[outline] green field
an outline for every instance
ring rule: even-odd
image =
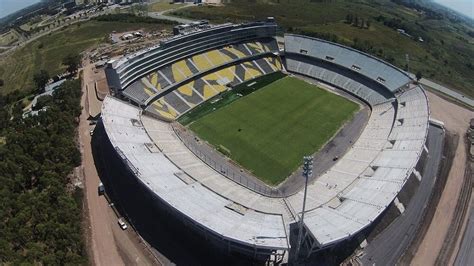
[[[15,30],[11,30],[1,35],[0,36],[0,46],[8,46],[18,41],[18,34]]]
[[[206,115],[211,113],[237,100],[241,97],[249,94],[273,82],[286,76],[286,75],[281,72],[277,72],[266,75],[257,78],[240,84],[232,89],[215,96],[214,98],[206,101],[179,117],[178,122],[186,126],[194,121],[195,121]]]
[[[285,77],[263,87],[256,91],[192,122],[189,126],[197,135],[219,149],[230,153],[230,158],[269,184],[277,185],[298,168],[304,155],[309,155],[320,149],[359,108],[357,104],[294,77]]]
[[[169,1],[165,0],[159,0],[159,1],[149,4],[148,11],[151,12],[160,12],[178,8],[182,5],[180,4],[175,4]]]
[[[106,41],[108,34],[114,31],[125,31],[142,29],[149,30],[171,29],[170,25],[146,23],[110,22],[102,21],[93,21],[71,25],[64,29],[57,31],[33,41],[9,55],[5,57],[0,57],[0,79],[3,79],[5,83],[0,89],[0,93],[4,95],[15,90],[26,91],[30,91],[34,89],[32,77],[39,70],[44,69],[48,71],[51,76],[61,73],[67,68],[62,64],[62,59],[67,55],[71,53],[79,53]]]

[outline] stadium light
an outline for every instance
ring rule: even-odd
[[[295,253],[295,261],[297,261],[299,257],[299,253],[303,239],[302,237],[303,233],[302,231],[303,229],[303,223],[305,211],[306,198],[307,194],[307,190],[308,178],[312,176],[313,164],[313,157],[311,156],[304,156],[303,161],[303,175],[305,178],[305,184],[303,202],[301,217],[299,221],[298,241]]]

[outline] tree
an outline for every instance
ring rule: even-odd
[[[416,76],[417,81],[419,81],[422,77],[422,73],[419,71],[417,71]]]
[[[80,100],[81,92],[81,85],[79,79],[63,83],[50,97],[47,110],[35,116],[22,119],[22,104],[15,104],[4,120],[0,121],[0,128],[7,124],[9,129],[2,132],[5,139],[0,148],[0,197],[2,201],[0,205],[0,260],[2,264],[26,264],[81,265],[86,263],[81,228],[81,200],[76,198],[82,193],[77,189],[72,195],[66,186],[70,182],[67,177],[71,174],[75,166],[80,164],[80,152],[75,141],[77,120],[81,112]],[[16,92],[11,98],[17,98],[21,96]],[[0,102],[7,100],[0,96]],[[10,118],[12,112],[15,119]]]
[[[40,71],[35,74],[34,73],[33,80],[36,85],[38,90],[42,91],[45,87],[48,82],[49,78],[49,73],[45,70],[40,70]]]
[[[36,104],[32,109],[34,110],[38,110],[44,107],[49,105],[52,102],[53,98],[53,97],[49,95],[46,95],[38,97]]]
[[[346,23],[348,24],[352,24],[353,20],[353,15],[351,14],[347,14],[346,17]]]
[[[79,54],[70,54],[63,58],[62,64],[67,66],[67,71],[71,73],[75,73],[79,67],[81,58]]]

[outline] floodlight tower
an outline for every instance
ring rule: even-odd
[[[303,223],[304,217],[307,192],[308,178],[312,176],[313,164],[313,157],[311,156],[304,156],[303,161],[303,175],[305,178],[305,184],[303,202],[301,217],[299,221],[299,225],[298,240],[296,249],[295,254],[295,261],[297,261],[299,257],[299,253],[303,239],[302,237],[303,235]]]
[[[409,54],[405,54],[406,63],[407,67],[407,72],[409,72],[409,62],[410,64]]]

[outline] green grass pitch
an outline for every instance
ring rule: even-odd
[[[358,105],[340,96],[333,94],[294,77],[285,77],[265,86],[260,89],[192,122],[189,126],[198,136],[216,147],[223,146],[230,151],[230,158],[267,183],[274,185],[279,183],[296,170],[302,162],[302,157],[313,153],[321,148],[358,109]]]

